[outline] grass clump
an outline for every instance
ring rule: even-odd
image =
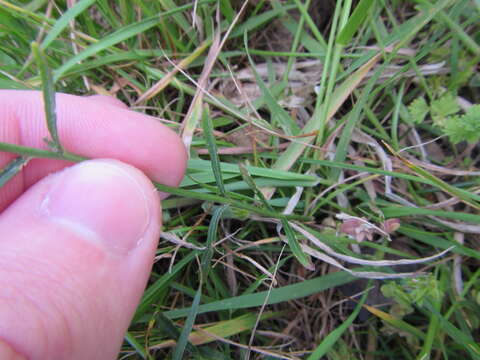
[[[44,89],[79,94],[107,94],[121,99],[133,109],[159,117],[181,135],[191,155],[186,178],[178,190],[157,183],[159,190],[173,194],[164,203],[164,228],[151,280],[127,335],[120,357],[126,359],[182,358],[207,359],[434,359],[479,358],[479,310],[479,160],[480,100],[478,66],[480,54],[479,4],[475,1],[426,0],[420,1],[331,1],[271,0],[127,1],[83,0],[68,8],[66,2],[0,0],[0,87],[11,89]],[[30,158],[45,157],[81,160],[76,154],[63,153],[50,116],[53,145],[50,152],[1,144],[0,150],[24,155],[1,172],[0,185],[13,176]],[[428,257],[449,250],[441,259]],[[45,82],[49,70],[52,84]]]

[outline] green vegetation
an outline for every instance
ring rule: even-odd
[[[121,359],[480,359],[479,333],[480,319],[480,215],[479,139],[480,135],[480,2],[476,0],[349,0],[327,1],[295,0],[157,0],[77,0],[69,9],[64,1],[30,0],[0,0],[0,89],[43,89],[50,137],[50,152],[0,143],[0,150],[21,155],[0,172],[1,186],[36,156],[82,161],[82,155],[65,152],[56,133],[54,90],[80,95],[107,94],[119,98],[135,110],[159,117],[182,137],[191,156],[186,177],[178,190],[158,183],[156,188],[173,195],[163,203],[164,227],[151,280],[125,339]]]

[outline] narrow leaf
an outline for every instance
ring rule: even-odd
[[[325,338],[315,350],[306,360],[320,360],[330,349],[353,322],[355,320],[367,298],[369,291],[366,291],[350,316],[339,326],[334,330],[328,334]]]
[[[81,0],[67,10],[60,18],[55,21],[55,24],[48,34],[42,42],[40,46],[41,49],[44,50],[49,46],[68,25],[70,21],[71,21],[89,7],[97,0]]]
[[[2,187],[9,181],[18,173],[19,173],[24,166],[28,163],[29,159],[29,158],[21,156],[16,158],[11,161],[1,170],[0,175],[0,188]]]
[[[243,179],[254,193],[255,195],[259,197],[260,200],[267,209],[271,211],[275,211],[274,210],[257,186],[254,180],[249,173],[247,168],[245,164],[241,163],[240,162],[238,166]]]
[[[216,336],[226,338],[251,329],[256,325],[258,315],[254,312],[250,312],[233,319],[221,321],[213,325],[206,327],[201,330],[192,332],[189,337],[190,344],[197,345],[202,345],[216,340]],[[176,342],[173,340],[167,340],[151,346],[155,348],[164,348],[174,346]],[[260,320],[266,320],[283,314],[280,312],[266,312],[261,315]],[[168,318],[163,318],[171,324],[173,323]],[[162,323],[162,330],[164,329],[163,326],[167,323]],[[190,347],[196,350],[196,347],[192,346]],[[189,351],[188,344],[187,346],[187,351]]]
[[[163,313],[159,313],[156,317],[156,327],[168,336],[174,340],[167,340],[166,343],[170,343],[174,346],[181,335],[180,331],[171,320],[163,315]],[[190,353],[196,355],[199,353],[196,347],[192,345],[190,340],[186,345],[185,350]]]
[[[188,342],[189,337],[194,324],[200,303],[203,285],[207,280],[210,269],[210,264],[213,253],[212,245],[216,241],[218,226],[222,213],[228,207],[225,206],[215,209],[209,226],[207,238],[206,250],[203,251],[201,262],[200,280],[200,284],[195,296],[188,315],[173,354],[173,360],[179,360],[183,359],[183,355]]]
[[[340,33],[337,38],[336,43],[345,46],[349,44],[353,36],[360,26],[365,23],[365,20],[368,15],[372,13],[370,8],[375,4],[375,0],[361,0],[350,17],[346,25],[342,29]]]
[[[466,204],[467,204],[479,210],[480,210],[480,205],[477,201],[473,200],[474,194],[471,196],[463,191],[449,184],[408,160],[395,151],[388,143],[382,142],[388,148],[391,153],[399,159],[409,168],[418,175],[428,180],[434,184],[434,185],[453,196],[457,197]]]
[[[58,134],[57,127],[55,93],[53,79],[50,67],[48,66],[45,55],[36,42],[34,42],[30,45],[39,69],[42,82],[43,102],[44,100],[45,113],[47,124],[51,139],[51,141],[47,141],[54,151],[62,153],[63,151]]]
[[[480,346],[474,339],[463,332],[446,319],[445,318],[430,302],[426,302],[425,306],[432,315],[436,317],[447,334],[458,344],[463,347],[471,354],[473,359],[480,360]]]
[[[220,161],[213,131],[213,127],[208,106],[206,103],[203,107],[203,119],[202,124],[205,140],[206,140],[209,153],[211,160],[211,164],[212,170],[216,180],[216,183],[219,189],[220,194],[223,196],[226,194],[225,187],[223,182]]]
[[[390,314],[371,306],[364,304],[363,307],[367,310],[374,315],[378,317],[390,325],[396,328],[409,333],[421,339],[425,339],[426,336],[424,332],[402,320],[395,317]]]
[[[302,249],[298,240],[288,221],[286,219],[282,219],[281,222],[286,234],[289,247],[293,254],[302,265],[308,269],[313,270],[314,267]]]
[[[256,82],[259,87],[271,114],[272,122],[278,121],[284,132],[288,135],[297,135],[300,131],[299,127],[289,114],[279,105],[277,101],[273,96],[271,92],[264,83],[260,76],[256,70],[256,66],[252,59],[248,50],[247,31],[244,34],[244,40],[247,57],[248,57],[251,67],[250,67],[255,77]]]
[[[148,359],[147,354],[144,348],[135,338],[130,332],[127,332],[124,337],[125,341],[129,343],[135,350],[139,356],[143,359]]]
[[[173,360],[182,360],[185,349],[188,343],[188,338],[191,332],[198,311],[198,307],[200,303],[202,286],[201,285],[197,291],[190,309],[190,311],[183,328],[175,348],[172,356]]]
[[[208,230],[207,237],[206,250],[204,250],[201,262],[201,270],[202,278],[201,280],[203,284],[207,279],[210,269],[210,262],[213,254],[213,250],[212,246],[216,241],[218,226],[220,220],[224,211],[229,207],[223,205],[222,207],[216,208],[213,213]]]
[[[198,253],[197,251],[193,251],[186,255],[183,259],[173,266],[171,272],[166,273],[146,290],[140,303],[135,314],[134,321],[138,320],[157,300],[160,295],[162,290],[177,276],[181,269],[188,265],[195,257]]]
[[[309,280],[305,280],[298,283],[256,293],[243,295],[235,297],[227,298],[209,303],[200,305],[198,314],[210,312],[214,312],[224,310],[231,310],[247,308],[280,303],[308,296],[315,293],[351,282],[356,278],[345,272],[336,272]],[[179,318],[188,315],[190,308],[178,309],[165,312],[164,315],[171,319]]]

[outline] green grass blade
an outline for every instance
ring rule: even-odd
[[[464,44],[466,48],[478,57],[480,54],[480,45],[465,32],[460,25],[459,25],[446,14],[442,11],[440,11],[437,16],[449,27],[452,31]],[[425,6],[428,4],[429,7],[433,7],[434,5],[429,4],[426,2],[420,6]]]
[[[401,330],[413,335],[418,338],[423,340],[427,336],[421,330],[416,327],[411,325],[403,320],[393,316],[390,314],[371,306],[364,304],[363,307],[371,313],[384,321],[390,325]]]
[[[223,206],[214,210],[210,223],[207,236],[206,249],[203,253],[201,263],[201,282],[205,283],[208,277],[210,270],[210,264],[213,253],[213,245],[216,241],[219,222],[221,218],[223,213],[227,208],[227,206]]]
[[[191,252],[176,264],[175,264],[170,272],[166,273],[146,290],[138,307],[135,315],[134,320],[135,321],[139,318],[153,305],[160,295],[160,293],[179,273],[179,272],[193,260],[197,254],[197,251],[191,251]]]
[[[464,348],[465,350],[469,352],[473,359],[480,360],[480,345],[471,337],[467,335],[442,316],[438,310],[430,303],[427,301],[425,305],[429,312],[437,318],[440,324],[448,335],[458,344]]]
[[[232,7],[231,2],[230,0],[220,0],[220,10],[229,23],[231,23],[234,18],[235,14],[235,13]]]
[[[288,221],[283,217],[281,221],[286,234],[289,247],[293,254],[302,265],[311,270],[313,267],[308,258],[301,248],[297,238]],[[271,211],[275,211],[274,210],[262,193],[257,187],[253,179],[248,172],[246,166],[240,163],[239,166],[240,171],[244,180],[254,192],[256,196],[258,196],[265,207]]]
[[[74,5],[65,12],[55,23],[53,27],[45,38],[40,45],[40,49],[45,50],[58,36],[69,24],[69,22],[76,18],[80,14],[97,1],[95,0],[81,0]]]
[[[360,26],[364,24],[366,18],[372,11],[371,7],[375,4],[375,0],[361,0],[356,7],[349,19],[347,23],[342,29],[337,37],[336,42],[341,45],[345,46],[349,44],[353,36]]]
[[[175,341],[177,341],[181,335],[180,331],[171,320],[164,316],[162,312],[156,315],[156,327],[160,329],[162,333],[165,333],[169,337]],[[191,342],[187,342],[185,348],[186,351],[198,357],[199,353],[197,347],[193,346]]]
[[[326,354],[353,322],[355,320],[367,298],[369,291],[366,291],[362,296],[362,297],[352,313],[343,323],[334,330],[328,334],[325,338],[315,350],[306,360],[319,360]]]
[[[389,145],[384,142],[384,143],[393,155],[397,157],[408,167],[414,172],[418,175],[432,182],[435,186],[448,193],[456,197],[457,197],[465,203],[479,210],[480,210],[480,203],[474,200],[476,198],[475,194],[470,194],[459,189],[447,183],[441,179],[437,177],[403,157],[393,150]]]
[[[243,179],[245,182],[254,193],[260,200],[267,209],[271,211],[275,211],[274,210],[262,193],[258,188],[253,179],[249,173],[247,168],[243,163],[239,163],[239,165],[238,166]]]
[[[292,172],[281,170],[246,165],[247,170],[252,176],[256,176],[269,178],[281,180],[303,180],[312,182],[312,186],[318,184],[319,177],[315,175],[301,174],[292,171]],[[188,163],[188,168],[203,171],[208,171],[210,168],[210,162],[205,160],[197,159],[190,159]],[[221,165],[222,171],[228,173],[234,173],[240,175],[240,171],[237,164],[222,162]]]
[[[307,256],[302,249],[296,236],[295,233],[286,219],[283,218],[281,221],[286,234],[289,247],[296,259],[306,268],[312,270],[314,269],[314,267]]]
[[[149,29],[157,25],[160,20],[158,16],[154,16],[124,27],[106,36],[99,41],[87,47],[83,51],[69,59],[61,66],[53,71],[53,77],[55,82],[59,80],[66,71],[70,70],[75,65],[91,56],[96,54],[115,45],[120,42],[132,37]]]
[[[202,327],[202,330],[192,331],[189,337],[189,343],[187,343],[186,351],[189,352],[195,356],[201,356],[198,350],[198,346],[216,341],[215,336],[227,338],[245,331],[252,329],[256,324],[258,317],[257,313],[251,312],[228,320],[220,321],[217,323],[207,327]],[[158,321],[156,326],[173,339],[177,339],[180,333],[171,320],[162,315],[163,316],[157,316]],[[260,315],[260,320],[265,320],[278,317],[286,314],[283,312],[267,312]],[[161,345],[165,346],[170,344],[174,345],[176,343],[170,339],[154,345]]]
[[[186,320],[181,333],[174,350],[172,358],[174,360],[182,360],[188,342],[188,338],[192,330],[197,313],[200,302],[201,296],[202,286],[200,286],[195,296],[192,304],[190,310],[189,314]]]
[[[107,49],[120,42],[142,33],[159,24],[160,17],[165,17],[184,11],[193,7],[193,4],[187,4],[165,12],[161,13],[157,16],[150,17],[135,23],[127,25],[112,33],[106,36],[99,41],[91,45],[81,52],[68,60],[53,72],[53,77],[55,82],[59,80],[65,72],[69,70],[78,63],[98,53],[103,50]],[[215,0],[202,0],[198,2],[200,4],[213,2]]]
[[[8,143],[0,142],[0,151],[8,152],[26,156],[34,158],[41,158],[60,159],[69,161],[76,162],[87,160],[87,158],[77,155],[66,152],[60,153],[52,151],[34,148],[13,144]]]
[[[191,331],[195,321],[200,303],[203,286],[207,280],[210,269],[210,264],[213,253],[213,244],[217,239],[218,224],[224,211],[228,208],[224,206],[219,208],[215,209],[209,226],[206,247],[202,254],[200,274],[200,285],[196,293],[187,318],[174,350],[173,356],[173,360],[181,360],[183,356]]]
[[[63,151],[58,134],[57,126],[55,92],[54,84],[50,67],[49,67],[44,54],[37,43],[33,42],[31,45],[32,51],[36,60],[39,69],[42,82],[42,89],[47,125],[51,137],[51,141],[47,141],[54,151],[62,153]]]
[[[386,218],[391,218],[400,217],[421,215],[428,216],[435,216],[448,218],[465,222],[480,224],[480,215],[460,212],[447,211],[441,210],[437,210],[421,208],[416,208],[400,206],[390,206],[381,208]]]
[[[184,33],[188,36],[191,41],[194,41],[195,39],[193,35],[195,34],[195,31],[192,31],[192,25],[188,22],[187,18],[181,13],[177,12],[172,15],[173,20],[177,23]],[[167,11],[173,11],[178,7],[173,0],[159,0],[159,2],[163,8]]]
[[[301,131],[296,123],[291,117],[279,104],[265,84],[256,70],[256,66],[252,59],[248,50],[247,31],[244,34],[244,44],[246,51],[247,56],[251,66],[251,69],[254,75],[256,82],[259,87],[267,105],[270,111],[272,119],[271,120],[272,123],[278,122],[281,127],[286,134],[292,136],[296,135]]]
[[[146,353],[144,348],[135,338],[130,332],[127,332],[124,337],[125,341],[129,343],[140,357],[142,358],[140,359],[148,359],[147,353]]]
[[[11,161],[1,170],[0,175],[0,189],[17,174],[19,173],[24,166],[28,163],[29,159],[28,157],[20,156]]]
[[[242,209],[268,217],[279,218],[283,218],[295,220],[306,221],[311,220],[311,217],[293,214],[291,215],[282,215],[257,206],[229,198],[222,197],[217,195],[204,193],[172,187],[154,182],[155,187],[160,191],[167,193],[184,197],[219,203]]]
[[[210,157],[211,163],[211,167],[216,180],[220,195],[225,196],[226,193],[225,188],[223,181],[220,161],[213,131],[213,127],[208,105],[205,104],[203,107],[203,119],[202,124],[204,135],[207,145]]]
[[[330,274],[307,280],[291,285],[271,289],[271,291],[264,291],[225,299],[206,304],[200,305],[198,310],[198,314],[217,311],[249,308],[263,305],[267,299],[266,305],[275,304],[308,296],[315,293],[351,282],[356,278],[345,272],[335,272]],[[182,309],[178,309],[165,312],[164,315],[171,319],[187,316],[189,312],[189,307]]]
[[[243,36],[245,32],[249,32],[261,26],[270,22],[275,18],[283,14],[287,11],[297,7],[294,5],[287,5],[289,6],[277,7],[268,11],[266,11],[259,15],[254,17],[249,18],[248,20],[243,23],[238,25],[231,33],[229,38],[233,38]]]
[[[361,114],[365,107],[369,98],[366,96],[361,96],[359,100],[347,117],[346,123],[342,131],[340,138],[338,142],[337,149],[335,154],[334,161],[339,162],[344,162],[346,157],[347,151],[354,129],[361,118]],[[369,80],[363,92],[366,94],[372,92],[377,80],[386,67],[387,61],[376,69],[374,75]],[[337,180],[340,174],[340,169],[333,169],[331,173],[331,178],[334,182]]]

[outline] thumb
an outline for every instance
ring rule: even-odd
[[[118,353],[125,333],[147,282],[160,232],[160,202],[152,184],[139,170],[115,160],[93,160],[78,164],[43,179],[32,187],[12,204],[0,217],[0,359],[115,359]]]

